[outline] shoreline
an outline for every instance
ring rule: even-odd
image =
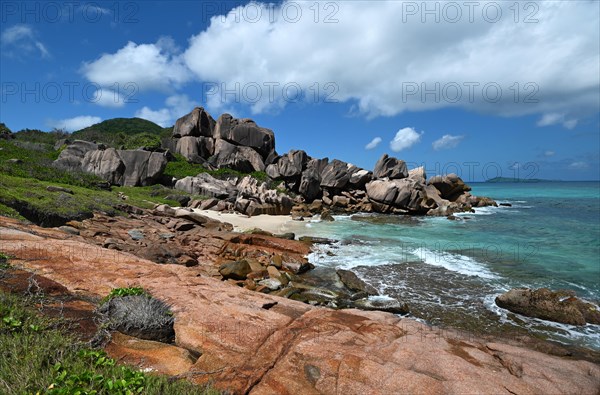
[[[263,214],[251,217],[247,215],[235,212],[231,213],[220,212],[211,210],[207,210],[193,209],[194,212],[218,221],[225,222],[233,225],[233,231],[243,233],[253,229],[258,229],[275,234],[280,234],[292,232],[297,236],[302,236],[310,232],[302,231],[306,222],[293,220],[291,215],[275,215]]]
[[[415,320],[383,312],[352,309],[337,310],[313,306],[277,296],[247,290],[204,274],[197,268],[168,264],[158,265],[133,254],[104,248],[78,236],[71,236],[54,229],[43,229],[2,220],[0,234],[7,243],[6,252],[14,256],[14,264],[47,277],[80,296],[101,298],[114,287],[141,286],[156,297],[169,303],[175,315],[176,347],[198,352],[199,358],[187,371],[198,385],[211,379],[218,388],[236,393],[272,393],[282,386],[296,392],[308,393],[316,388],[322,393],[335,393],[339,384],[345,388],[370,389],[379,393],[413,393],[416,386],[429,389],[429,393],[463,393],[467,390],[483,393],[500,393],[508,388],[514,393],[545,392],[544,388],[554,388],[562,392],[594,393],[600,381],[600,370],[597,362],[547,342],[532,342],[483,336],[459,330],[431,327]],[[398,378],[392,381],[385,380],[391,373]]]

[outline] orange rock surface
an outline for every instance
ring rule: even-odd
[[[73,293],[101,298],[115,287],[140,286],[171,305],[175,316],[176,348],[156,346],[156,364],[166,367],[173,357],[173,373],[182,374],[197,382],[212,380],[217,387],[238,393],[265,394],[458,394],[477,393],[500,394],[597,394],[600,387],[600,367],[591,362],[548,355],[520,346],[489,342],[475,337],[444,334],[418,322],[386,313],[318,308],[290,300],[247,290],[201,274],[201,268],[169,264],[160,265],[137,257],[132,254],[86,243],[83,238],[58,231],[26,225],[0,217],[0,250],[16,257],[10,262],[60,283]],[[130,344],[132,349],[147,347],[135,342]],[[146,358],[144,367],[153,362]]]

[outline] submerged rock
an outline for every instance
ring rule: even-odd
[[[584,325],[587,323],[600,325],[600,309],[597,305],[578,299],[573,291],[568,290],[552,291],[546,288],[542,288],[535,290],[524,288],[515,288],[497,297],[494,301],[498,306],[522,315],[573,325]]]
[[[336,273],[347,288],[355,292],[364,292],[368,295],[379,295],[378,291],[373,287],[365,282],[361,279],[353,272],[349,270],[341,269],[337,269]]]

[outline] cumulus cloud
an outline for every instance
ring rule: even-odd
[[[433,142],[432,145],[433,149],[437,151],[438,150],[449,149],[457,147],[460,142],[464,139],[464,136],[460,135],[453,136],[453,135],[446,134],[439,139]]]
[[[84,128],[101,122],[103,120],[99,117],[95,116],[76,116],[76,117],[59,120],[49,120],[46,122],[49,127],[60,129],[64,129],[71,132],[79,130]]]
[[[135,89],[141,91],[154,90],[164,92],[171,92],[175,89],[191,79],[189,71],[183,63],[180,56],[173,52],[173,41],[163,37],[155,44],[138,44],[131,42],[113,54],[104,54],[94,61],[83,64],[81,71],[88,80],[98,84],[103,87],[114,87],[116,83],[123,89]]]
[[[366,150],[371,150],[375,148],[382,142],[382,138],[378,137],[375,137],[372,141],[368,143],[365,147]]]
[[[453,24],[443,12],[446,3],[437,2],[439,22],[434,21],[435,16],[423,14],[424,3],[396,1],[357,1],[336,3],[336,9],[321,10],[317,21],[313,3],[287,0],[277,5],[253,3],[233,9],[225,17],[213,17],[207,29],[192,37],[183,58],[198,80],[225,83],[229,90],[238,83],[243,87],[254,83],[264,88],[259,101],[250,101],[242,95],[236,98],[258,112],[283,106],[291,102],[281,95],[285,84],[297,84],[305,94],[305,100],[313,100],[316,84],[320,87],[319,100],[332,99],[353,104],[367,117],[395,115],[408,110],[426,110],[451,106],[500,115],[516,115],[579,111],[594,113],[600,104],[597,92],[600,86],[598,71],[600,41],[597,30],[600,19],[595,2],[537,2],[535,14],[521,12],[519,18],[531,17],[537,23],[515,23],[512,2],[477,2],[473,12],[458,2],[462,16]],[[485,7],[501,8],[501,19],[492,21],[482,12]],[[268,83],[275,83],[274,96],[268,94]],[[414,16],[407,12],[408,5],[418,8]],[[327,92],[323,89],[326,83],[332,84]],[[336,23],[324,23],[327,17]],[[226,100],[237,100],[231,94]]]
[[[165,101],[165,107],[157,110],[153,110],[146,106],[135,112],[135,117],[142,118],[153,122],[163,127],[167,127],[173,125],[176,119],[190,112],[198,103],[192,100],[186,95],[171,95]]]
[[[396,134],[394,138],[390,143],[390,147],[392,151],[397,152],[401,151],[405,149],[409,148],[419,142],[424,132],[419,133],[415,131],[415,128],[407,127],[399,130]]]
[[[583,161],[576,161],[574,162],[573,162],[567,167],[571,170],[583,170],[589,168],[589,164]]]
[[[577,119],[566,119],[566,114],[562,113],[546,113],[537,121],[536,125],[540,127],[549,126],[557,124],[561,124],[567,129],[573,129],[577,125],[578,121]]]
[[[11,57],[20,57],[24,55],[34,55],[43,58],[47,58],[51,56],[44,44],[36,38],[36,34],[30,26],[22,24],[19,24],[8,28],[3,31],[0,36],[0,42],[3,48],[3,53]]]

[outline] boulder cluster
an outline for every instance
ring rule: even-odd
[[[252,119],[235,119],[229,114],[222,114],[216,121],[202,108],[198,107],[188,114],[177,120],[173,130],[172,140],[166,145],[173,151],[185,157],[189,162],[206,165],[211,168],[230,168],[243,172],[264,171],[266,165],[270,164],[277,155],[275,151],[275,138],[272,130],[260,127]]]
[[[260,182],[251,177],[218,180],[206,173],[173,181],[173,187],[184,192],[210,197],[209,201],[192,203],[204,209],[231,210],[250,215],[268,214],[301,217],[320,214],[329,219],[329,212],[351,213],[362,212],[448,216],[456,212],[468,211],[473,208],[496,204],[493,200],[470,195],[470,187],[456,174],[441,175],[428,179],[424,168],[408,169],[405,162],[385,154],[376,162],[373,172],[337,159],[312,158],[303,150],[292,150],[280,156],[275,150],[275,137],[273,131],[259,126],[251,119],[237,119],[228,114],[223,114],[215,121],[206,110],[198,106],[190,113],[177,120],[170,140],[163,143],[166,152],[152,152],[141,150],[118,150],[87,142],[75,141],[64,149],[55,163],[58,167],[96,174],[112,184],[127,185],[147,185],[159,182],[171,152],[181,155],[189,162],[203,165],[207,169],[229,168],[244,173],[265,172],[269,182]]]
[[[155,184],[160,179],[167,164],[167,154],[142,150],[117,150],[113,148],[108,148],[103,145],[85,141],[76,140],[65,148],[54,163],[55,167],[69,171],[80,171],[97,175],[112,184],[127,186],[143,186]]]

